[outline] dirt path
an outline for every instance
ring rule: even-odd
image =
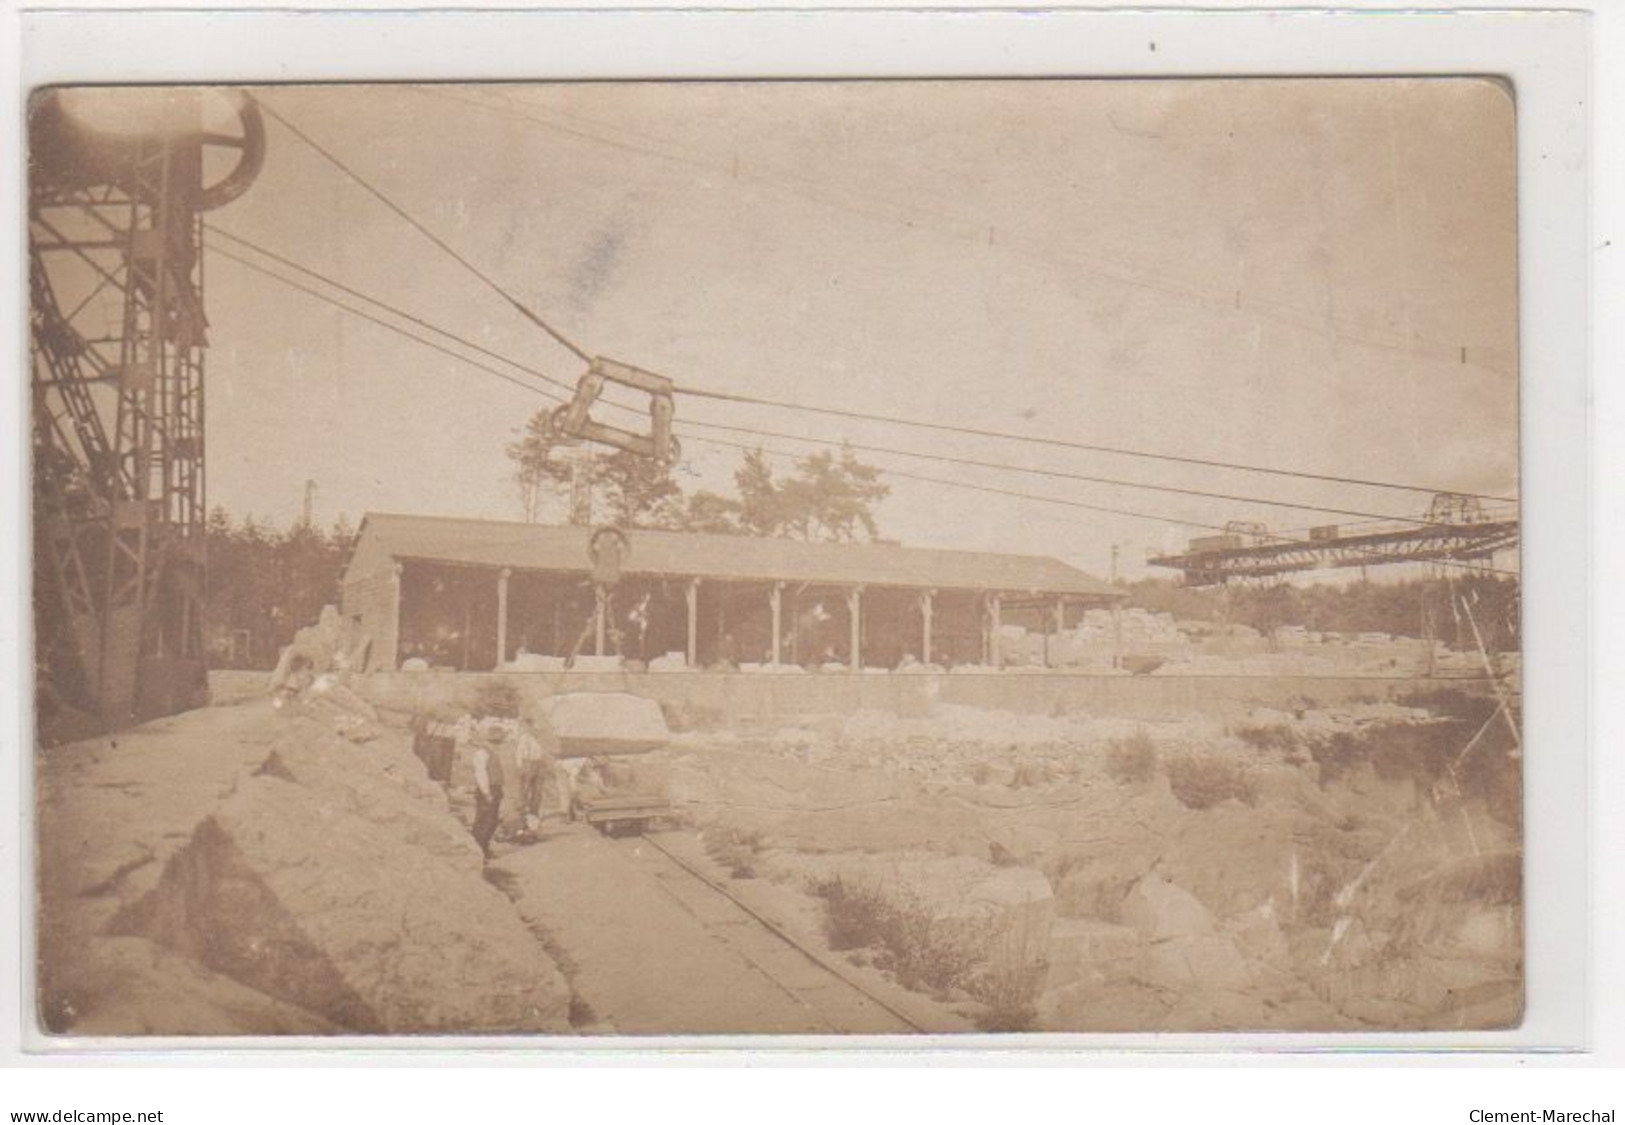
[[[522,915],[568,957],[574,991],[592,1010],[595,1031],[629,1034],[905,1034],[918,1029],[787,943],[744,909],[686,872],[645,840],[611,841],[582,826],[498,859],[492,866],[512,880],[511,892]]]

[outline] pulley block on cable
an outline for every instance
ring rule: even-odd
[[[601,357],[594,357],[578,383],[574,399],[556,409],[550,416],[551,428],[557,438],[584,440],[606,445],[669,465],[678,461],[681,446],[671,432],[674,410],[674,386],[670,379],[638,368]],[[649,394],[649,431],[643,433],[608,425],[591,417],[591,412],[609,382]]]

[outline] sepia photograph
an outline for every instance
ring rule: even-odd
[[[1525,1011],[1517,102],[1509,82],[1468,77],[646,81],[39,88],[27,104],[34,746],[33,1018],[45,1036],[908,1037],[1034,1033],[1471,1032],[1519,1027]]]

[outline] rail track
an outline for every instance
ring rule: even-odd
[[[846,967],[801,942],[785,928],[750,905],[723,884],[662,843],[656,834],[617,838],[617,846],[669,896],[713,936],[804,1009],[812,1021],[837,1034],[919,1034],[928,1029],[860,981]]]

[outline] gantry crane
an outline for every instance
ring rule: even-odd
[[[1513,548],[1519,540],[1519,521],[1515,513],[1487,513],[1477,498],[1454,493],[1438,493],[1422,520],[1399,523],[1314,527],[1304,536],[1271,535],[1260,523],[1231,523],[1222,534],[1191,539],[1186,553],[1148,558],[1149,565],[1180,570],[1186,586],[1221,585],[1232,579],[1270,580],[1292,572],[1413,562],[1484,567],[1495,553]]]
[[[264,129],[256,104],[245,94],[222,90],[55,90],[36,95],[30,106],[29,248],[30,262],[36,662],[42,705],[76,707],[111,728],[196,705],[207,697],[202,610],[205,587],[204,364],[207,324],[201,255],[202,215],[239,197],[257,177],[265,155]]]

